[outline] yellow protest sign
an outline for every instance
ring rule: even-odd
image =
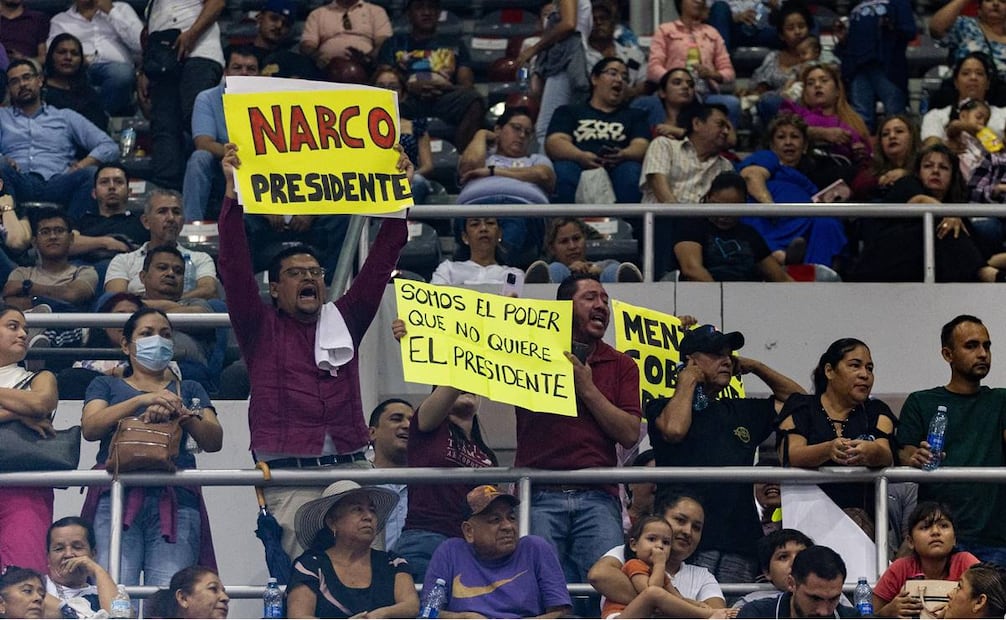
[[[678,346],[685,331],[678,317],[612,299],[612,308],[614,316],[615,348],[636,359],[640,372],[640,389],[643,406],[653,398],[672,397],[675,391],[677,376],[677,366],[680,361]],[[720,398],[744,398],[744,388],[741,380],[735,376],[728,387],[720,393]]]
[[[448,385],[501,402],[536,411],[573,416],[577,414],[571,362],[563,354],[570,349],[572,338],[572,305],[568,302],[510,298],[464,289],[397,279],[395,283],[398,315],[407,325],[407,334],[401,341],[404,377],[408,381],[437,385]]]
[[[391,213],[412,205],[411,188],[405,173],[397,170],[398,115],[397,94],[385,89],[275,78],[229,78],[223,99],[226,124],[230,141],[237,144],[242,165],[237,174],[238,194],[246,212],[299,215],[342,213],[369,214]]]

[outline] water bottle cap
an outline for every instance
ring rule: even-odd
[[[862,576],[858,578],[859,583],[867,583],[868,581],[867,577],[863,576]]]
[[[446,581],[442,578],[438,578],[435,583],[438,585],[442,586],[446,586]]]
[[[271,577],[267,580],[267,584],[270,585],[276,585],[278,582],[276,578],[272,577]]]

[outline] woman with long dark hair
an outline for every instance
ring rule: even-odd
[[[108,128],[109,118],[97,93],[89,82],[81,41],[70,33],[62,33],[54,37],[49,45],[45,61],[44,69],[46,89],[44,95],[45,102],[57,108],[67,108],[78,112],[104,131]]]

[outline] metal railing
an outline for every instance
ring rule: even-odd
[[[951,204],[928,204],[924,205],[857,203],[823,203],[729,204],[712,204],[616,204],[474,205],[422,205],[411,207],[409,217],[413,219],[462,217],[480,214],[484,215],[516,217],[575,216],[641,217],[643,223],[641,252],[644,282],[652,282],[654,277],[655,246],[654,227],[655,217],[701,217],[713,215],[738,216],[822,216],[866,218],[923,218],[924,283],[935,283],[935,216],[1001,217],[1006,213],[1001,205]],[[365,259],[369,246],[365,235],[360,244],[360,262]],[[659,240],[666,243],[670,240]]]
[[[888,567],[887,492],[889,482],[967,482],[1006,483],[1006,468],[944,468],[930,472],[904,467],[876,470],[854,467],[838,467],[815,470],[772,467],[696,467],[692,468],[600,468],[563,471],[516,468],[416,468],[363,470],[351,468],[308,470],[279,469],[271,471],[271,480],[266,482],[261,471],[254,469],[190,470],[171,473],[124,473],[116,481],[109,473],[99,470],[82,470],[55,472],[0,472],[0,487],[15,486],[49,487],[102,485],[110,487],[111,525],[109,572],[115,582],[119,580],[123,509],[126,489],[130,487],[194,485],[205,486],[322,486],[337,480],[352,480],[362,484],[393,483],[415,484],[480,483],[514,483],[521,502],[518,508],[518,525],[521,536],[530,533],[532,496],[534,484],[606,484],[632,482],[672,483],[717,482],[743,483],[774,482],[805,484],[874,482],[875,486],[875,536],[878,575]],[[260,585],[227,585],[232,598],[253,598],[261,595],[265,588]],[[720,584],[725,593],[738,594],[766,588],[765,584]],[[594,592],[588,584],[568,584],[571,594],[586,594]],[[129,587],[130,594],[149,597],[156,587]]]

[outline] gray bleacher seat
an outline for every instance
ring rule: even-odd
[[[436,117],[432,117],[428,119],[427,132],[431,138],[449,140],[453,140],[456,132],[456,126],[452,125],[441,119]]]
[[[771,51],[770,48],[757,46],[750,47],[737,47],[731,55],[732,62],[738,77],[749,77],[761,64],[767,54]]]
[[[463,29],[463,25],[462,21],[456,14],[451,11],[446,9],[442,9],[438,20],[437,33],[441,35],[452,36],[461,36]],[[392,26],[395,34],[409,34],[411,26],[408,15],[403,12],[392,18]]]
[[[434,169],[429,178],[442,184],[448,193],[458,193],[457,172],[459,157],[458,149],[448,140],[436,138],[431,140]]]
[[[439,238],[435,229],[428,223],[409,220],[408,225],[409,239],[400,254],[398,262],[398,269],[404,271],[400,276],[409,279],[413,279],[408,273],[416,274],[425,281],[429,281],[433,272],[442,260]],[[375,240],[381,221],[378,217],[370,221],[368,236],[370,243]]]
[[[492,37],[477,35],[471,35],[463,37],[465,43],[469,50],[471,67],[477,75],[484,75],[491,65],[499,59],[506,57],[509,39],[502,37]]]
[[[952,69],[947,65],[943,64],[930,68],[925,74],[922,79],[920,100],[920,109],[929,108],[929,102],[931,98],[940,88],[945,79],[952,75]]]
[[[493,11],[483,16],[473,23],[472,34],[479,36],[500,37],[526,37],[538,33],[541,29],[540,21],[534,13],[517,8],[508,8],[500,10]]]
[[[600,237],[588,239],[586,243],[586,258],[591,261],[613,259],[622,262],[639,262],[638,242],[633,237],[632,226],[626,221],[616,218],[584,218],[587,224],[599,232]]]
[[[928,33],[922,32],[915,42],[907,47],[906,54],[910,76],[927,76],[930,70],[939,66],[947,61],[947,49],[938,46]]]

